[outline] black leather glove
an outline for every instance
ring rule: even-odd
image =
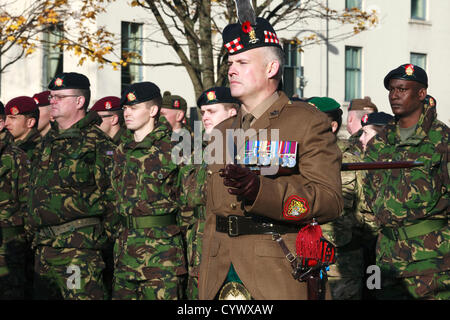
[[[255,201],[260,187],[260,180],[258,176],[248,168],[243,166],[228,164],[226,168],[219,171],[219,175],[224,178],[224,185],[231,188],[227,189],[230,194],[243,197],[251,204]]]

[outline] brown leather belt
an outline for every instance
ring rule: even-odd
[[[231,215],[226,217],[220,216],[216,216],[216,232],[227,233],[231,237],[236,237],[242,235],[271,234],[276,234],[297,233],[301,227],[293,225],[285,225],[278,223],[259,221],[252,217]]]

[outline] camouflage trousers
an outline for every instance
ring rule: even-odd
[[[28,248],[26,243],[24,234],[18,234],[8,239],[4,239],[0,247],[0,300],[21,300],[25,298],[26,286],[27,281],[26,274],[26,263]]]
[[[362,295],[364,283],[364,267],[363,250],[360,248],[353,250],[347,250],[338,247],[336,250],[336,264],[330,266],[330,270],[328,273],[328,280],[330,287],[331,295],[333,300],[362,300]]]
[[[34,298],[39,300],[44,299],[91,300],[101,300],[105,299],[106,293],[103,283],[103,271],[106,265],[102,259],[102,254],[100,250],[72,248],[55,248],[47,246],[39,246],[36,248],[35,259]]]
[[[414,277],[396,278],[392,278],[386,277],[382,272],[381,290],[376,290],[376,298],[380,300],[410,300],[414,299],[421,300],[450,300],[450,270],[447,271],[415,276]]]
[[[186,284],[186,275],[176,276],[163,279],[139,280],[132,280],[118,277],[114,277],[112,300],[177,300],[184,299],[184,292]]]
[[[188,268],[188,280],[187,284],[186,293],[187,299],[192,300],[198,300],[198,286],[199,268],[201,259],[202,245],[202,239],[204,230],[205,220],[197,220],[196,223],[187,230],[187,246]]]

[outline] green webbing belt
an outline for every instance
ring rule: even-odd
[[[440,229],[447,225],[448,225],[448,221],[444,219],[439,220],[424,220],[410,226],[395,228],[383,228],[381,232],[387,237],[391,240],[404,240],[424,235]]]
[[[169,214],[171,215],[149,216],[138,217],[128,216],[123,218],[124,227],[125,225],[129,229],[139,229],[155,227],[163,227],[171,225],[177,224],[176,218],[176,214]]]

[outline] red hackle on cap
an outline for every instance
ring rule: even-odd
[[[302,228],[299,232],[297,236],[296,243],[296,248],[297,256],[301,258],[303,262],[306,261],[309,267],[315,266],[321,260],[322,256],[321,239],[323,235],[322,230],[319,224],[315,221],[314,219],[312,223]]]

